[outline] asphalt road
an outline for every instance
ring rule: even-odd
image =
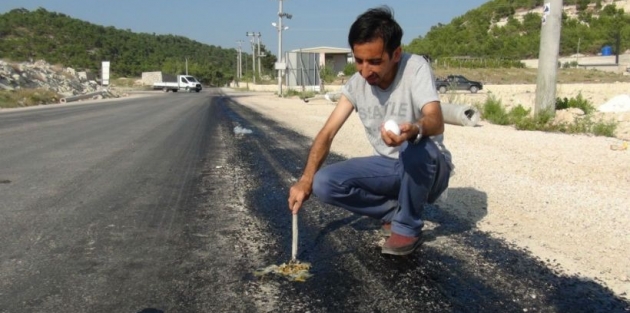
[[[199,312],[208,307],[247,309],[247,302],[232,301],[221,292],[211,289],[223,285],[222,271],[233,274],[230,263],[232,250],[218,245],[208,248],[207,241],[215,230],[205,219],[211,216],[202,211],[205,200],[200,184],[203,178],[213,176],[212,170],[205,169],[206,162],[214,164],[225,162],[222,152],[225,148],[218,130],[220,121],[216,99],[206,93],[170,93],[151,97],[11,112],[0,114],[0,278],[0,312],[138,312],[149,308],[172,312]],[[212,200],[222,204],[221,195],[216,195]],[[224,257],[219,260],[212,258],[218,251]]]
[[[473,226],[430,206],[425,212],[428,223],[423,246],[409,257],[392,257],[380,255],[378,223],[310,200],[300,215],[299,260],[311,263],[313,277],[301,284],[271,275],[260,278],[253,275],[256,269],[289,261],[291,252],[291,218],[286,207],[287,188],[301,173],[310,140],[238,104],[245,93],[222,95],[217,90],[198,93],[170,93],[146,97],[0,113],[0,312],[629,312],[630,305],[596,282],[560,275],[553,268],[553,260],[541,260],[476,230]],[[451,190],[448,197],[473,196],[477,209],[483,209],[486,197],[482,190]],[[341,156],[332,155],[327,162],[342,160]]]

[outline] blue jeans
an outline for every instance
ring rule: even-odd
[[[354,213],[378,219],[384,222],[392,222],[392,232],[402,235],[415,237],[419,236],[423,226],[422,213],[425,204],[435,202],[442,193],[447,188],[451,169],[444,157],[434,142],[428,138],[424,138],[416,145],[404,143],[398,159],[393,159],[381,156],[374,156],[353,158],[326,166],[319,170],[314,177],[313,188],[313,193],[323,202],[346,209]]]

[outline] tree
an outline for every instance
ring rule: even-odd
[[[111,61],[112,76],[138,77],[144,71],[163,71],[170,74],[181,74],[185,72],[184,58],[188,56],[196,72],[200,73],[199,78],[203,82],[225,78],[227,73],[232,73],[235,66],[234,49],[225,49],[215,46],[203,44],[180,36],[139,33],[96,25],[61,14],[47,11],[42,8],[32,11],[16,9],[4,14],[0,14],[0,55],[15,61],[26,61],[33,57],[44,59],[50,63],[56,63],[73,67],[78,70],[98,71],[103,60]]]

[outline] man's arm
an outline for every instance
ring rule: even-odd
[[[342,95],[335,108],[324,125],[315,138],[311,148],[303,174],[297,183],[293,185],[290,189],[289,197],[288,201],[289,207],[293,214],[297,214],[302,205],[310,196],[312,192],[312,185],[315,174],[319,169],[328,155],[333,139],[343,125],[354,109],[354,107],[346,97]]]
[[[434,101],[426,104],[422,109],[422,118],[417,122],[422,126],[421,132],[422,136],[433,136],[443,134],[444,130],[444,121],[440,103],[439,101]]]

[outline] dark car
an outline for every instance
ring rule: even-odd
[[[477,81],[472,81],[461,75],[449,75],[444,79],[436,78],[436,86],[437,90],[441,93],[445,93],[449,90],[468,90],[472,93],[477,93],[478,91],[483,89],[482,83]]]

